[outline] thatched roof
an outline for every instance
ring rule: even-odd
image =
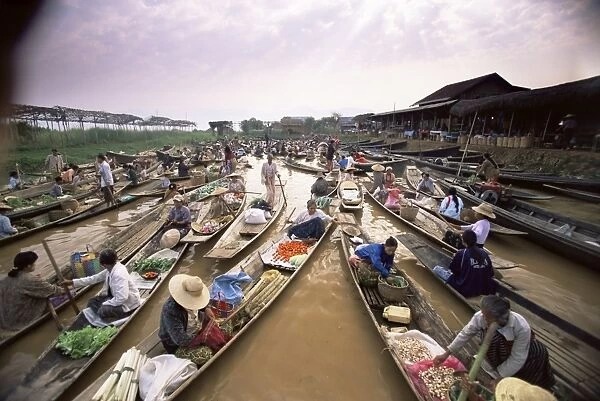
[[[523,110],[544,108],[549,109],[555,108],[560,109],[572,109],[583,105],[596,104],[600,101],[600,76],[596,76],[591,78],[543,88],[526,91],[494,96],[471,100],[461,100],[454,105],[450,110],[451,114],[462,117],[477,111],[479,112],[495,110]]]

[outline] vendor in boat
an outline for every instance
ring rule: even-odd
[[[178,165],[178,176],[181,177],[188,177],[189,175],[189,168],[185,161],[181,160]]]
[[[63,195],[63,191],[62,186],[63,182],[62,177],[58,176],[56,177],[55,178],[55,182],[51,188],[50,192],[49,193],[51,197],[57,198]]]
[[[494,294],[496,291],[496,284],[494,280],[494,273],[491,260],[488,254],[476,244],[477,238],[476,234],[471,230],[466,230],[462,235],[462,240],[465,248],[457,251],[448,267],[435,266],[433,272],[437,275],[466,298],[476,297],[482,295]]]
[[[325,179],[325,174],[322,172],[318,172],[316,180],[311,187],[311,194],[316,198],[327,196],[330,192],[328,183]]]
[[[106,205],[109,206],[115,203],[114,195],[114,178],[109,164],[105,155],[101,154],[97,155],[98,170],[98,174],[100,178],[100,186]]]
[[[85,174],[83,170],[79,169],[77,172],[77,173],[73,179],[72,185],[75,191],[77,190],[79,186],[83,185],[83,183],[85,179]]]
[[[368,161],[364,156],[364,153],[360,152],[356,152],[358,153],[355,153],[354,158],[356,163],[369,163],[369,159]]]
[[[334,140],[330,140],[327,148],[326,155],[326,168],[329,173],[333,170],[333,163],[335,152],[335,144]]]
[[[384,204],[385,207],[393,211],[400,210],[403,198],[401,189],[397,187],[392,187],[387,189],[387,197]]]
[[[47,282],[34,273],[38,255],[32,251],[25,251],[17,254],[14,258],[12,269],[8,272],[8,276],[0,282],[0,339],[3,332],[13,332],[21,329],[26,326],[46,312],[48,297],[62,293],[63,289]]]
[[[390,237],[383,243],[363,244],[356,247],[353,255],[349,257],[349,262],[352,267],[357,268],[361,263],[367,266],[371,271],[376,272],[385,278],[390,274],[390,270],[393,266],[395,252],[398,245],[397,239]]]
[[[483,248],[490,231],[491,224],[488,219],[495,219],[495,215],[493,209],[491,205],[487,203],[481,203],[481,204],[472,208],[473,211],[476,212],[475,216],[476,222],[472,224],[460,226],[452,225],[453,227],[458,228],[463,231],[468,230],[472,230],[476,234],[477,238],[477,247]]]
[[[486,295],[481,302],[481,311],[475,313],[469,322],[456,337],[448,347],[447,351],[434,358],[434,364],[438,365],[444,362],[450,355],[455,353],[466,345],[471,338],[477,335],[483,338],[488,326],[494,322],[499,324],[486,354],[486,359],[493,369],[494,384],[503,378],[510,377],[515,377],[545,389],[551,389],[555,382],[546,347],[536,339],[527,320],[519,314],[510,310],[510,304],[508,300],[495,295]]]
[[[261,170],[261,182],[265,185],[267,194],[266,201],[269,205],[274,206],[275,194],[275,177],[279,177],[277,166],[273,161],[273,157],[272,154],[268,154],[267,158],[267,162],[264,163]]]
[[[161,309],[160,324],[158,336],[166,352],[190,360],[198,365],[202,365],[213,352],[225,345],[227,338],[214,321],[214,316],[208,306],[210,299],[209,290],[199,277],[182,274],[177,274],[170,279],[169,286],[169,297]]]
[[[60,174],[63,169],[64,163],[62,156],[55,148],[52,149],[52,153],[47,156],[45,160],[45,164],[46,170],[54,174]]]
[[[116,251],[112,249],[105,249],[100,252],[99,257],[99,263],[105,269],[100,272],[91,276],[70,280],[66,280],[62,283],[77,288],[100,283],[104,283],[103,287],[99,294],[88,301],[87,307],[91,309],[99,318],[108,323],[114,321],[124,318],[132,314],[141,304],[141,300],[139,291],[128,271],[125,265],[119,262]]]
[[[173,197],[174,207],[170,211],[165,226],[165,230],[173,229],[177,229],[180,233],[182,237],[186,235],[191,228],[191,215],[190,211],[188,207],[183,205],[184,199],[182,195],[178,194]]]
[[[348,156],[342,155],[340,160],[338,164],[339,164],[340,171],[344,171],[348,168],[353,166],[354,162],[354,160],[352,156],[350,155]]]
[[[229,175],[228,191],[234,193],[244,193],[246,189],[245,188],[244,180],[241,178],[243,177],[238,174],[234,173]]]
[[[463,201],[457,195],[457,190],[455,187],[451,187],[448,192],[448,196],[442,201],[439,208],[439,212],[443,215],[451,218],[460,220],[461,216],[461,212],[464,207]]]
[[[127,167],[127,178],[131,183],[132,186],[138,185],[139,181],[137,172],[133,165],[129,164]]]
[[[8,186],[9,190],[13,191],[16,190],[21,189],[22,185],[19,175],[17,171],[11,171],[9,174],[9,179]]]
[[[384,179],[384,184],[385,188],[391,188],[395,186],[396,175],[393,172],[393,168],[388,166],[385,170]]]
[[[477,170],[476,175],[483,180],[488,181],[497,181],[500,173],[499,167],[490,154],[491,153],[483,153],[484,160]]]
[[[325,214],[322,210],[318,209],[316,201],[311,199],[307,203],[307,209],[298,215],[296,219],[292,221],[293,225],[288,230],[288,235],[290,238],[311,239],[320,239],[325,231],[326,224],[331,221],[335,221],[335,219]]]
[[[384,182],[384,175],[385,167],[380,164],[376,164],[372,166],[373,174],[373,188],[372,186],[373,195],[378,197],[381,202],[385,202],[385,200],[382,196],[386,194]]]
[[[419,181],[417,185],[417,191],[429,194],[433,194],[435,189],[434,188],[434,183],[432,179],[430,177],[429,173],[424,172],[420,175],[423,177]]]

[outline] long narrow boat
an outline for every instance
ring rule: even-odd
[[[12,220],[22,218],[31,218],[52,210],[60,209],[62,204],[66,201],[73,199],[78,201],[93,197],[96,192],[95,188],[89,190],[89,188],[81,192],[64,197],[60,199],[52,199],[50,195],[42,196],[42,199],[34,198],[30,198],[30,202],[34,203],[30,206],[22,207],[15,209],[5,215]],[[46,203],[41,203],[45,200],[51,200]],[[9,195],[5,198],[8,198],[12,195]],[[38,201],[40,204],[36,204]]]
[[[205,257],[221,259],[228,259],[233,257],[239,253],[259,238],[277,219],[286,205],[282,186],[276,185],[274,204],[272,207],[271,217],[265,224],[247,224],[245,221],[245,211],[240,213],[238,217],[234,220],[212,249],[205,254]],[[246,209],[251,209],[252,202]]]
[[[550,250],[561,254],[570,259],[580,262],[593,269],[600,270],[600,226],[578,220],[513,199],[505,208],[494,207],[494,212],[497,217],[497,221],[504,226],[528,233],[529,238]],[[474,206],[482,203],[481,199],[466,192],[461,192],[461,197]],[[439,180],[440,185],[450,187],[452,184]]]
[[[539,201],[550,200],[554,196],[538,194],[514,188],[511,186],[501,186],[503,195],[500,200],[512,198],[522,200]],[[463,189],[471,194],[478,195],[477,186],[470,183],[465,179],[457,179],[456,177],[444,176],[442,180],[453,185],[459,190]]]
[[[181,239],[182,242],[191,243],[201,243],[206,242],[222,233],[240,214],[246,201],[247,196],[246,192],[234,202],[229,203],[223,196],[235,196],[232,192],[231,194],[214,196],[205,202],[199,201],[194,202],[189,205],[192,215],[192,220],[196,220],[192,224],[192,228],[185,237]],[[225,182],[229,182],[228,178]]]
[[[443,248],[448,249],[454,253],[458,250],[442,240],[448,228],[448,224],[442,219],[422,208],[417,208],[416,216],[412,219],[408,219],[402,216],[402,213],[393,211],[388,208],[375,197],[374,197],[370,191],[366,191],[370,199],[377,205],[387,212],[397,220],[407,225],[434,242]],[[504,259],[492,254],[489,250],[486,250],[489,254],[495,268],[500,269],[519,267],[520,264],[510,261]]]
[[[392,150],[391,153],[398,155],[404,156],[443,157],[458,154],[459,146],[451,146],[447,147],[440,147],[432,149],[423,150],[405,151]]]
[[[600,194],[597,194],[589,192],[572,189],[559,187],[552,185],[547,184],[543,184],[544,189],[545,188],[569,197],[595,203],[600,203]]]
[[[362,210],[364,198],[363,190],[361,185],[353,181],[347,180],[345,181],[341,181],[338,187],[338,196],[341,201],[340,210],[343,211],[349,210],[350,211]]]
[[[533,302],[498,280],[498,294],[508,299],[513,303],[512,309],[526,317],[534,330],[536,337],[546,345],[555,374],[559,380],[572,394],[571,400],[588,400],[595,399],[600,392],[600,338],[557,316],[551,311]],[[451,260],[449,255],[424,243],[412,234],[406,233],[395,236],[403,245],[408,248],[433,276],[438,277],[432,270],[436,265],[448,266]],[[446,286],[457,298],[474,311],[478,310],[479,298],[473,299],[466,298],[449,286]]]
[[[303,172],[316,174],[317,173],[324,173],[328,172],[324,169],[319,167],[313,166],[311,166],[288,159],[290,158],[286,158],[282,160],[283,164],[293,169],[295,169]]]
[[[414,190],[417,190],[418,184],[422,177],[422,171],[417,168],[418,167],[412,166],[407,166],[405,170],[405,174],[407,182]],[[446,194],[436,181],[434,181],[434,194],[427,194],[435,199],[440,199],[445,198]]]
[[[140,156],[136,155],[132,155],[124,153],[110,151],[106,151],[106,155],[110,158],[117,164],[125,164],[132,163]]]
[[[410,310],[410,324],[405,325],[386,320],[383,316],[383,309],[389,306],[399,306],[399,303],[386,300],[380,293],[377,287],[365,287],[360,283],[356,273],[356,269],[352,268],[348,262],[349,257],[354,254],[354,246],[347,234],[342,234],[341,244],[345,260],[345,265],[351,277],[352,281],[371,320],[391,357],[414,394],[418,401],[433,401],[433,397],[428,392],[424,394],[412,379],[408,369],[410,363],[418,361],[407,361],[398,351],[399,345],[394,344],[393,330],[397,328],[406,328],[412,330],[417,330],[429,336],[435,341],[442,346],[450,343],[454,339],[454,334],[436,311],[419,285],[415,282],[400,268],[396,268],[398,274],[408,282],[408,292],[404,298],[406,305]],[[468,344],[457,356],[467,367],[470,355],[476,354],[476,348]],[[478,375],[478,379],[489,383],[490,377],[482,373]],[[363,243],[370,243],[369,238],[364,233],[359,236]]]
[[[100,248],[114,248],[122,262],[126,262],[150,240],[163,225],[165,218],[163,206],[158,206],[133,223],[101,246]],[[50,312],[46,312],[28,325],[0,339],[0,350],[11,343],[29,332],[51,318]],[[84,287],[76,291],[74,298],[76,299],[85,293],[91,287]],[[67,300],[55,308],[59,311],[68,307],[68,302]],[[64,277],[71,277],[71,273],[68,269],[63,271]]]
[[[166,282],[168,277],[187,248],[188,244],[178,244],[173,250],[165,249],[158,252],[158,243],[161,235],[160,231],[151,241],[133,256],[127,264],[127,268],[131,272],[136,262],[148,258],[170,260],[170,266],[158,278],[152,281],[147,281],[140,277],[136,281],[143,303],[134,311],[123,325],[119,326],[119,331],[99,350],[92,356],[76,359],[63,355],[56,347],[57,339],[50,346],[38,359],[36,363],[23,380],[11,393],[11,399],[15,401],[23,400],[52,401],[61,396],[90,366],[108,347],[118,336],[135,318],[150,298],[162,284]],[[71,331],[78,330],[90,325],[82,311],[67,330]]]
[[[251,292],[260,285],[262,275],[274,267],[278,270],[282,281],[281,285],[276,288],[261,307],[250,314],[247,308],[249,304],[242,302],[232,313],[236,316],[232,338],[188,379],[164,400],[172,401],[179,395],[191,384],[206,372],[223,355],[249,330],[252,325],[256,324],[261,316],[266,313],[277,299],[294,280],[302,269],[308,262],[318,247],[328,236],[328,232],[331,227],[331,223],[319,241],[309,247],[306,258],[300,265],[293,268],[279,264],[268,265],[263,262],[262,257],[267,260],[274,244],[268,243],[264,244],[257,252],[250,255],[227,272],[229,274],[235,274],[242,271],[252,277],[252,282],[243,288],[244,294],[250,297]],[[165,351],[158,336],[158,328],[153,333],[135,347],[150,358],[162,355]],[[75,400],[80,401],[89,401],[113,371],[114,367],[111,367],[80,394]],[[237,316],[247,315],[249,317],[237,319]],[[245,300],[252,300],[245,297]]]
[[[394,165],[408,162],[408,160],[403,158],[393,158],[392,160],[384,161],[370,161],[366,163],[354,162],[353,166],[359,169],[364,171],[371,172],[374,165],[379,164],[383,166],[390,166]]]
[[[384,149],[393,150],[398,150],[406,147],[408,142],[405,138],[400,140],[396,140],[379,144],[363,144],[359,145],[359,148],[364,149],[369,149],[380,150]]]

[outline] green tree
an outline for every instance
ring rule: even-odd
[[[307,117],[304,122],[304,126],[306,130],[306,132],[311,132],[315,131],[316,121],[314,117]]]
[[[249,120],[242,120],[240,124],[240,127],[243,133],[248,135],[251,129],[251,124]]]

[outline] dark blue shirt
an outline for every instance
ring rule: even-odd
[[[191,335],[187,333],[188,321],[188,311],[180,305],[170,296],[163,306],[160,318],[159,338],[168,353],[174,353],[177,348],[187,346],[194,339],[195,335]],[[202,321],[204,314],[199,311],[198,316],[200,323]]]
[[[373,244],[367,244],[359,245],[355,250],[355,254],[361,259],[367,260],[371,263],[372,267],[381,273],[383,277],[387,277],[391,268],[393,267],[394,257],[385,253],[384,244],[378,243]]]
[[[488,254],[482,249],[475,247],[457,251],[448,269],[454,274],[446,282],[467,298],[495,293],[496,288],[496,284],[493,278],[494,275],[491,261]]]

